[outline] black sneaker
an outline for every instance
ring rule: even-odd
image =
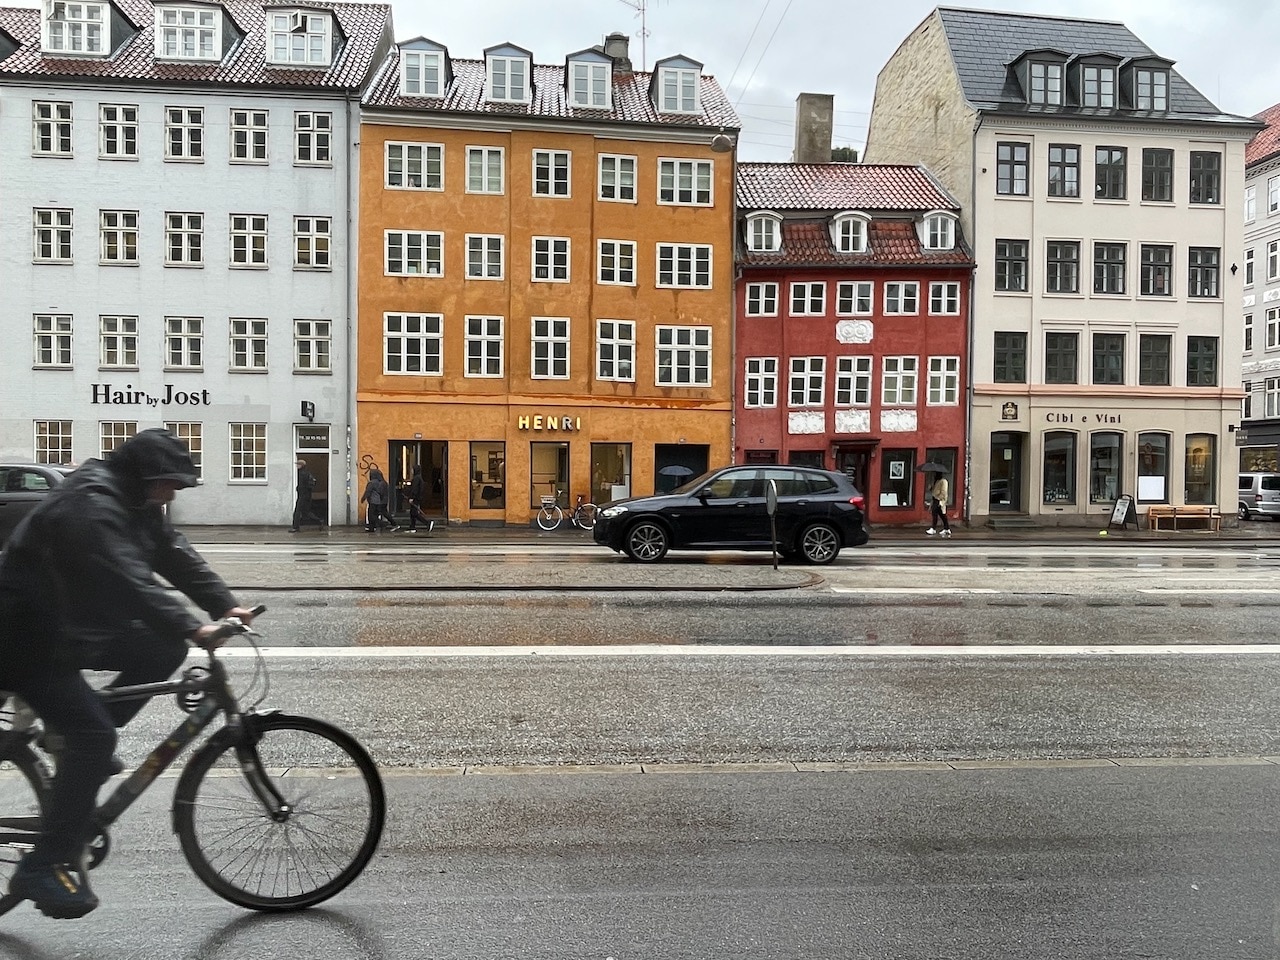
[[[31,865],[29,856],[20,862],[9,883],[9,893],[32,901],[38,910],[50,918],[61,919],[76,919],[84,916],[98,907],[99,900],[82,880],[79,872],[64,864],[45,865],[39,864]]]

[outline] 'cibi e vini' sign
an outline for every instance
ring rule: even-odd
[[[123,389],[118,389],[106,384],[92,384],[92,403],[111,405],[143,405],[148,406],[171,405],[210,405],[211,401],[208,389],[185,391],[176,389],[170,384],[165,384],[163,395],[154,395],[146,391],[133,388],[130,383]]]

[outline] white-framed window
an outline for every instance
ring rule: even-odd
[[[836,376],[834,402],[837,407],[868,407],[871,403],[872,377],[872,358],[868,356],[841,356],[836,358]]]
[[[487,100],[494,102],[504,102],[527,103],[531,100],[529,61],[526,57],[490,55],[487,59]]]
[[[747,246],[750,251],[759,252],[773,252],[781,249],[781,221],[776,215],[768,214],[756,214],[747,218]]]
[[[1280,417],[1280,378],[1265,378],[1263,395],[1264,401],[1264,417],[1269,418]]]
[[[533,173],[533,196],[566,198],[570,195],[571,155],[569,151],[536,149],[532,151]]]
[[[666,113],[695,113],[701,110],[699,93],[700,75],[697,69],[665,67],[659,70],[659,111]]]
[[[1267,244],[1266,259],[1266,275],[1268,281],[1274,281],[1280,278],[1280,240],[1272,240]]]
[[[832,224],[833,241],[838,252],[843,253],[865,253],[868,249],[868,223],[866,219],[860,216],[850,214],[836,217]]]
[[[51,367],[70,368],[73,364],[73,318],[69,315],[35,314],[33,320],[34,346],[33,365],[37,367]]]
[[[166,232],[166,266],[203,266],[203,213],[165,212]]]
[[[386,145],[385,162],[385,186],[389,189],[401,189],[443,191],[443,161],[444,145],[435,143],[413,143],[388,141]]]
[[[611,108],[611,91],[612,63],[576,60],[570,61],[569,96],[571,106],[606,110]]]
[[[35,429],[35,462],[41,464],[71,464],[73,460],[72,452],[73,444],[72,421],[66,420],[37,420],[34,425]]]
[[[100,323],[100,352],[99,363],[101,368],[129,369],[138,367],[137,347],[138,333],[138,318],[133,316],[101,315],[99,319]]]
[[[1273,307],[1266,310],[1265,315],[1265,332],[1267,349],[1272,349],[1280,347],[1280,307]]]
[[[263,423],[232,422],[228,424],[229,432],[229,481],[234,482],[265,482],[267,478],[267,425]]]
[[[925,249],[930,250],[949,250],[955,247],[955,219],[951,215],[940,213],[927,216],[925,223]]]
[[[104,459],[126,441],[137,434],[137,421],[99,421],[99,436],[100,440],[99,457]]]
[[[33,208],[33,258],[36,262],[55,263],[70,263],[73,259],[73,213],[71,209],[48,208]]]
[[[266,57],[270,63],[281,65],[328,66],[331,61],[333,46],[331,16],[327,13],[304,11],[282,11],[269,13]]]
[[[439,51],[427,51],[401,50],[400,93],[405,96],[426,97],[438,97],[442,96],[443,80],[443,53]]]
[[[758,357],[745,359],[744,404],[746,408],[773,408],[777,406],[778,362],[777,357]]]
[[[176,162],[203,162],[204,152],[204,140],[203,107],[165,107],[165,160]]]
[[[166,421],[165,427],[187,446],[192,462],[196,469],[197,478],[203,479],[203,433],[202,422],[192,422]]]
[[[33,130],[32,153],[36,156],[48,156],[69,157],[73,155],[73,106],[71,102],[55,101],[33,101],[32,108],[33,115],[32,120]]]
[[[713,164],[708,160],[688,160],[659,158],[658,203],[667,205],[713,206],[712,176]]]
[[[747,283],[746,292],[746,316],[778,316],[778,306],[779,284],[774,282]]]
[[[657,326],[655,330],[656,336],[656,348],[655,383],[659,386],[710,386],[712,328],[708,326]]]
[[[267,320],[260,318],[231,318],[229,322],[229,370],[241,372],[261,372],[267,370]]]
[[[1257,186],[1252,184],[1245,187],[1244,194],[1244,222],[1248,223],[1256,220],[1257,210]]]
[[[604,381],[635,382],[635,322],[627,320],[599,319],[596,323],[596,379]]]
[[[1252,286],[1255,281],[1255,249],[1251,247],[1244,252],[1244,286]]]
[[[467,178],[466,193],[500,194],[504,192],[503,166],[504,162],[504,147],[491,147],[470,146],[466,147],[467,166]]]
[[[882,358],[882,390],[881,403],[886,406],[915,406],[917,401],[918,358],[914,356],[887,356]]]
[[[597,283],[634,286],[636,282],[636,245],[634,241],[612,240],[603,239],[598,241],[597,276]]]
[[[914,281],[903,281],[901,282],[885,282],[884,287],[884,314],[889,315],[916,315],[919,311],[919,283]]]
[[[790,286],[790,315],[795,316],[821,316],[826,314],[826,282],[793,282]]]
[[[104,159],[138,159],[138,105],[112,104],[99,104],[99,158]]]
[[[443,275],[443,232],[387,230],[385,234],[385,274],[395,276],[422,275],[439,277]]]
[[[294,268],[302,270],[331,270],[331,217],[318,217],[300,216],[294,218]]]
[[[531,317],[531,375],[533,379],[568,379],[569,375],[570,320],[566,317]]]
[[[869,315],[873,312],[874,281],[842,281],[837,284],[837,298],[836,311],[838,316],[850,316]]]
[[[954,406],[959,404],[959,357],[934,356],[929,358],[929,374],[927,404],[933,406]]]
[[[465,376],[469,378],[499,378],[503,376],[504,319],[499,316],[469,316],[465,316],[465,345],[466,367]]]
[[[658,265],[656,286],[682,288],[708,288],[712,286],[711,274],[712,246],[691,244],[660,244],[656,247]]]
[[[385,313],[384,318],[384,373],[391,375],[417,375],[438,376],[442,375],[443,339],[443,314],[429,314]]]
[[[332,166],[332,113],[321,111],[295,111],[294,117],[295,165],[314,166]]]
[[[465,240],[467,254],[466,277],[470,279],[501,280],[504,276],[504,254],[505,236],[498,235],[467,234]]]
[[[48,12],[42,23],[42,48],[44,53],[101,54],[108,52],[106,46],[109,12],[109,5],[104,2],[77,2],[73,0],[49,0],[44,6]]]
[[[222,52],[221,35],[221,11],[216,9],[187,7],[159,7],[155,8],[155,57],[163,59],[207,60],[215,61],[221,59]]]
[[[789,406],[794,408],[799,407],[820,407],[824,405],[825,387],[825,357],[819,356],[790,358],[789,395]]]
[[[960,284],[956,282],[930,282],[929,313],[933,315],[958,315],[960,311]]]
[[[1269,178],[1267,181],[1267,206],[1269,215],[1280,212],[1280,174]],[[69,131],[67,152],[70,153],[69,138]]]
[[[230,266],[235,267],[267,267],[267,239],[268,217],[263,215],[231,214],[229,243],[230,249]]]
[[[229,112],[229,158],[231,163],[264,164],[268,162],[269,110],[263,110],[232,107]]]
[[[542,237],[534,236],[532,240],[532,273],[531,280],[535,282],[568,282],[570,278],[570,239],[561,237]]]
[[[203,363],[203,318],[168,316],[165,320],[166,339],[165,344],[165,369],[170,370],[201,370]]]
[[[332,324],[330,320],[320,319],[294,319],[294,371],[299,372],[331,372]]]
[[[637,160],[636,156],[624,155],[600,154],[599,159],[598,182],[598,196],[601,201],[636,203],[636,180]]]

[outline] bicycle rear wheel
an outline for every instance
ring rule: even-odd
[[[582,503],[575,512],[577,524],[584,529],[591,530],[595,526],[598,507],[593,503]]]
[[[537,522],[541,529],[549,531],[558,527],[563,519],[563,513],[560,507],[556,505],[543,505],[537,515]]]
[[[49,771],[26,743],[19,746],[0,743],[0,895],[4,894],[17,864],[31,849],[40,831],[40,824],[48,799]],[[22,900],[18,898],[10,902],[8,896],[0,896],[0,915]]]
[[[244,736],[219,733],[197,752],[184,771],[175,792],[174,825],[184,854],[197,877],[218,895],[241,906],[262,911],[285,911],[313,906],[337,894],[359,876],[377,848],[385,818],[385,799],[379,772],[364,748],[345,731],[317,719],[280,714],[246,715]],[[268,809],[247,777],[241,761],[262,772],[269,788],[285,801],[278,813]]]

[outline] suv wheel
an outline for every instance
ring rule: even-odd
[[[830,564],[837,556],[841,547],[839,534],[833,527],[824,523],[816,523],[806,527],[801,536],[799,544],[800,552],[807,563],[821,565]]]
[[[624,549],[628,557],[637,562],[657,562],[665,556],[669,548],[669,537],[665,528],[655,521],[649,520],[641,520],[632,526],[627,532],[624,542]]]
[[[1251,517],[1249,511],[1246,505],[1240,504],[1238,507],[1238,519],[1243,520],[1247,520]]]

